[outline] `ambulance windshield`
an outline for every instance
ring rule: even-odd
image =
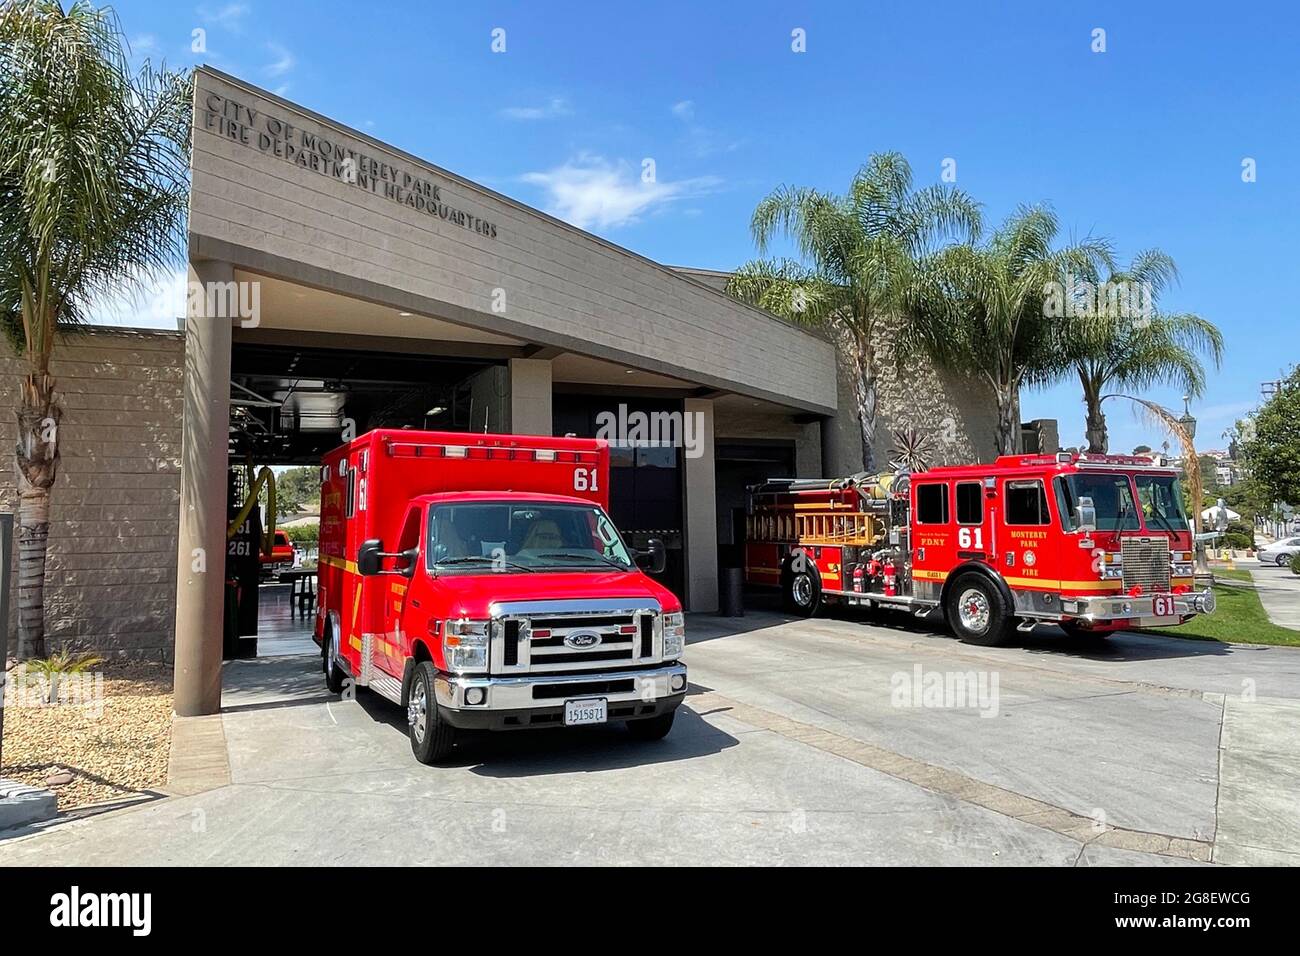
[[[428,562],[440,572],[458,570],[480,573],[493,571],[594,570],[631,570],[635,565],[611,520],[600,507],[564,504],[490,501],[432,507],[428,525]]]

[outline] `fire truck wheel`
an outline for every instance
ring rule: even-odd
[[[628,732],[635,739],[641,741],[650,741],[662,739],[669,733],[673,725],[676,709],[654,717],[630,721],[626,722]]]
[[[818,574],[805,570],[796,571],[788,567],[783,576],[782,596],[785,607],[788,612],[810,617],[815,615],[819,609],[822,601],[822,590]]]
[[[332,625],[327,625],[322,645],[322,664],[327,688],[331,693],[338,694],[342,692],[345,680],[345,676],[337,662],[338,656],[337,635]]]
[[[950,590],[946,608],[949,625],[959,639],[966,643],[983,646],[993,646],[1005,643],[1010,635],[1011,608],[1001,591],[995,584],[978,574],[966,574],[957,579]]]
[[[409,737],[414,755],[422,764],[434,764],[446,759],[451,754],[455,741],[455,729],[440,718],[434,690],[436,672],[431,662],[424,661],[417,665],[411,681],[407,708]]]

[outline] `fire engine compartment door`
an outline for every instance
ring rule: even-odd
[[[996,559],[992,515],[996,506],[996,499],[986,495],[985,483],[977,479],[953,481],[953,515],[956,526],[956,563],[974,560],[996,564]]]

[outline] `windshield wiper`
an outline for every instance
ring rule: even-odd
[[[1176,534],[1177,532],[1168,517],[1164,515],[1162,511],[1153,508],[1149,516],[1148,517],[1160,519],[1171,534]]]
[[[580,553],[556,552],[540,553],[538,556],[544,558],[552,558],[572,560],[574,559],[594,561],[622,570],[627,570],[626,566],[622,564],[604,556]]]
[[[495,558],[490,557],[469,555],[443,559],[435,562],[435,567],[473,562],[478,563],[488,563],[495,566],[499,564],[507,568],[532,572],[534,568],[508,561],[499,561]]]

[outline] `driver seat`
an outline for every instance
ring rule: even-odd
[[[532,523],[519,550],[548,550],[564,547],[564,542],[556,522],[548,519],[541,519]]]

